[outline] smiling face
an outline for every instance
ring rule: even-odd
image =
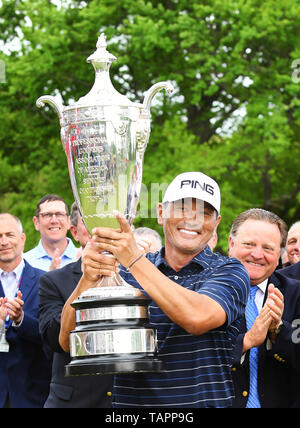
[[[0,266],[3,270],[10,271],[17,267],[21,261],[24,248],[25,240],[25,234],[21,231],[20,226],[15,219],[15,218],[8,214],[0,215]]]
[[[280,242],[281,244],[281,236],[280,231],[277,225],[264,221],[249,219],[240,225],[234,237],[229,237],[229,256],[237,258],[247,269],[250,279],[251,285],[256,285],[260,283],[270,276],[277,267],[281,251]]]
[[[166,254],[170,260],[175,256],[189,256],[193,257],[204,249],[219,224],[221,217],[216,215],[216,211],[208,204],[196,199],[185,199],[169,203],[164,208],[160,203],[158,207],[158,223],[163,226],[164,230]]]
[[[300,259],[300,224],[298,221],[289,231],[287,240],[286,251],[287,251],[288,261],[292,264],[297,263]]]
[[[66,239],[67,232],[70,226],[70,220],[68,214],[67,216],[65,205],[62,201],[57,200],[55,201],[46,201],[40,205],[40,210],[39,215],[34,217],[33,220],[36,230],[40,232],[42,241],[46,241],[52,243],[57,243],[65,239]]]

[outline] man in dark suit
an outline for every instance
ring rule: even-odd
[[[286,253],[288,261],[284,266],[287,266],[295,264],[299,262],[300,258],[300,221],[297,221],[291,226],[288,232],[286,247]]]
[[[296,280],[300,281],[300,262],[296,262],[298,263],[295,263],[283,268],[284,269],[279,269],[278,272],[285,276],[296,279]]]
[[[82,275],[81,266],[81,258],[78,261],[67,265],[60,269],[47,273],[40,278],[40,326],[42,337],[47,346],[54,352],[52,377],[49,396],[45,404],[44,408],[107,408],[111,407],[111,399],[113,384],[113,376],[109,375],[105,376],[97,376],[65,377],[65,367],[70,361],[70,354],[63,351],[59,344],[59,337],[61,313],[65,303],[76,287]],[[90,236],[83,224],[76,205],[74,203],[71,210],[71,231],[74,237],[81,245],[84,248]]]
[[[257,313],[253,318],[253,324],[249,322],[252,315],[250,297],[246,308],[245,317],[242,323],[236,345],[232,370],[235,388],[235,396],[234,407],[288,408],[299,407],[300,359],[300,340],[297,339],[295,321],[300,319],[300,282],[287,277],[280,271],[275,271],[280,258],[281,250],[285,245],[287,234],[286,224],[276,214],[260,209],[252,209],[241,214],[235,219],[230,233],[229,244],[229,255],[238,259],[244,264],[249,274],[251,286],[250,290]]]
[[[39,278],[44,272],[29,265],[22,257],[25,241],[25,237],[20,220],[11,214],[0,214],[0,325],[2,329],[0,340],[0,408],[6,407],[21,408],[37,408],[42,407],[48,395],[51,376],[51,359],[43,346],[39,332],[38,317],[39,300],[38,295],[38,286]]]

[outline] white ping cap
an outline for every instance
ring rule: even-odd
[[[186,198],[195,198],[209,203],[216,210],[219,215],[220,211],[220,207],[221,201],[219,185],[210,177],[200,172],[187,172],[178,175],[169,185],[164,195],[162,203],[175,201]]]

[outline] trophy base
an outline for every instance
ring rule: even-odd
[[[140,373],[161,372],[164,364],[157,357],[157,331],[149,323],[147,306],[150,300],[139,291],[126,283],[121,286],[105,286],[88,289],[71,305],[75,308],[76,329],[70,333],[70,351],[71,361],[65,368],[66,376],[100,375],[130,373]]]
[[[81,360],[75,360],[70,362],[65,368],[65,374],[67,377],[74,376],[98,375],[119,374],[124,374],[128,373],[135,374],[144,373],[163,372],[163,362],[155,358],[147,357],[141,358],[137,358],[129,356],[125,359],[124,356],[121,358],[92,358],[87,361]]]

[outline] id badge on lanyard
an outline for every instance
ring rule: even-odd
[[[4,322],[0,324],[0,352],[9,352],[9,345],[7,341],[6,340],[6,331]]]

